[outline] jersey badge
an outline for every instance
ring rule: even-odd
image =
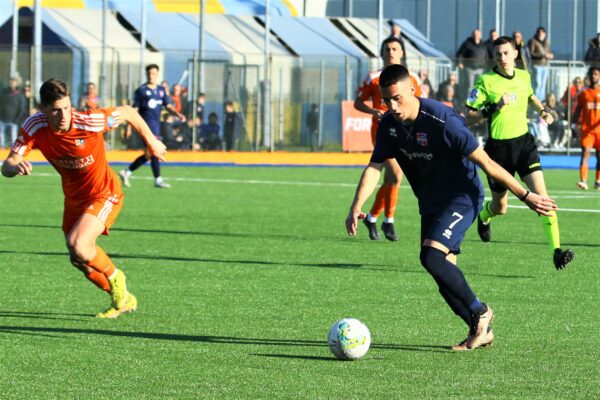
[[[149,90],[147,90],[146,93],[147,96],[151,96],[152,94],[153,93]]]
[[[474,102],[477,100],[478,94],[478,90],[474,88],[475,89],[472,89],[468,97],[467,101],[470,102]]]
[[[75,139],[74,142],[75,140],[75,145],[79,147],[83,146],[85,143],[85,139]]]
[[[423,132],[417,132],[416,135],[416,140],[419,145],[424,147],[427,146],[428,143],[427,134]]]
[[[397,134],[395,128],[391,127],[388,132],[389,132],[389,135],[393,137],[397,137]]]

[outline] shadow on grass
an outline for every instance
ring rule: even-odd
[[[280,346],[323,347],[327,347],[326,341],[283,339],[248,338],[240,337],[214,336],[171,334],[142,332],[117,331],[101,329],[62,328],[50,327],[18,326],[6,326],[0,325],[0,333],[44,335],[60,334],[83,335],[98,335],[129,338],[190,342],[196,342],[212,344],[228,344]],[[392,350],[413,351],[442,352],[449,352],[449,347],[433,345],[413,345],[391,344],[373,344],[372,348]],[[268,355],[266,354],[262,356],[279,356],[284,357],[287,355]],[[306,357],[310,359],[322,359],[319,357]]]
[[[141,233],[158,234],[162,235],[165,234],[199,236],[214,237],[260,239],[285,239],[309,241],[321,240],[336,241],[348,241],[348,238],[340,237],[299,236],[291,235],[267,233],[262,232],[258,233],[241,233],[219,232],[200,231],[180,230],[135,228],[127,227],[113,227],[110,232],[130,232]],[[0,224],[0,227],[32,228],[51,229],[60,229],[60,225],[15,224]]]
[[[210,258],[182,257],[178,256],[164,256],[127,254],[109,253],[110,257],[114,259],[140,259],[166,261],[199,262],[217,264],[235,264],[258,265],[287,266],[315,267],[322,268],[355,269],[364,269],[384,271],[393,271],[411,273],[421,272],[420,271],[399,269],[389,265],[373,264],[351,263],[293,263],[272,261],[252,260],[233,260]],[[68,252],[21,251],[11,250],[0,250],[0,254],[20,254],[50,256],[59,256],[68,258]]]
[[[235,264],[252,265],[263,266],[267,265],[274,266],[289,266],[325,268],[378,271],[391,272],[409,274],[422,274],[426,272],[421,269],[409,269],[405,266],[400,265],[395,266],[376,264],[352,263],[292,263],[271,261],[251,260],[235,260],[171,256],[140,255],[111,253],[110,257],[114,259],[140,259],[164,261],[196,262],[216,264],[224,264],[228,265]],[[0,250],[0,254],[20,254],[69,257],[67,252],[48,252],[28,251]],[[479,276],[483,276],[506,279],[532,279],[536,276],[530,275],[492,274],[477,272],[469,272],[468,275]]]
[[[94,316],[91,314],[77,314],[59,313],[37,312],[4,311],[0,310],[0,318],[24,318],[37,319],[54,320],[77,321],[86,321],[90,319],[88,318]]]

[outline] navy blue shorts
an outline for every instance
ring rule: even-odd
[[[451,253],[459,254],[461,244],[467,231],[474,221],[479,211],[477,207],[471,206],[462,205],[451,205],[438,213],[426,215],[421,217],[421,244],[427,239],[441,243],[449,249]]]

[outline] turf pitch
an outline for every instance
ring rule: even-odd
[[[58,176],[48,167],[35,167],[33,176],[0,181],[0,262],[2,266],[0,320],[0,383],[2,398],[304,398],[509,399],[596,398],[600,369],[598,292],[600,241],[600,193],[575,191],[576,171],[546,170],[547,184],[562,210],[559,217],[563,246],[573,248],[577,257],[565,271],[556,272],[538,218],[527,209],[511,208],[508,215],[494,221],[492,243],[480,243],[474,225],[466,237],[458,263],[477,294],[495,309],[496,342],[492,348],[458,355],[446,347],[463,339],[467,328],[451,313],[418,261],[419,218],[414,196],[404,182],[396,215],[400,243],[370,242],[362,225],[356,238],[345,236],[344,221],[361,169],[353,168],[217,168],[166,167],[163,174],[174,187],[166,191],[153,188],[148,167],[137,172],[126,194],[124,208],[110,236],[98,242],[127,274],[131,291],[139,298],[139,310],[116,320],[96,320],[93,315],[107,306],[110,300],[69,264],[61,230],[62,194]],[[372,346],[366,357],[356,362],[335,361],[326,344],[327,330],[335,320],[347,316],[361,319],[372,330]],[[521,204],[512,197],[511,205]]]

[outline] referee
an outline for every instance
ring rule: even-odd
[[[489,137],[484,148],[491,158],[512,174],[518,173],[521,179],[531,192],[548,197],[540,160],[533,136],[528,133],[527,110],[529,104],[540,113],[540,117],[549,125],[553,122],[553,118],[533,92],[530,75],[527,71],[515,68],[515,60],[518,54],[513,39],[503,35],[494,41],[494,57],[496,65],[492,70],[480,76],[476,82],[466,101],[467,113],[472,116],[482,115],[488,119]],[[488,177],[489,186],[492,193],[492,200],[485,201],[478,217],[478,232],[482,241],[487,242],[491,240],[491,221],[493,217],[506,214],[508,205],[507,187]],[[549,216],[539,215],[552,251],[554,265],[559,270],[564,269],[574,256],[573,250],[562,250],[560,246],[560,236],[556,211],[551,211]]]

